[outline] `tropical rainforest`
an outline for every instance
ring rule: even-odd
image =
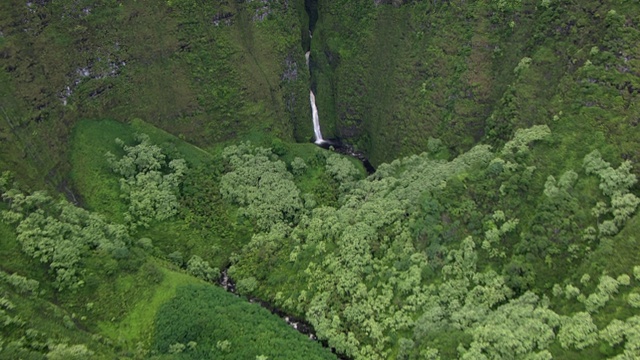
[[[640,359],[640,2],[626,0],[32,0],[2,0],[0,8],[0,359],[530,359]],[[316,146],[309,90],[314,93],[325,146]],[[345,146],[361,155],[359,159],[337,149]],[[363,167],[362,155],[374,166]]]

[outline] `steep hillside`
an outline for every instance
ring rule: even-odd
[[[309,111],[307,88],[308,78],[300,45],[301,11],[294,2],[248,2],[146,1],[126,2],[106,1],[3,1],[0,7],[0,130],[3,144],[0,168],[17,171],[33,183],[42,184],[43,178],[51,186],[64,185],[68,170],[68,142],[70,131],[79,118],[109,118],[125,121],[138,117],[202,146],[210,146],[226,140],[240,138],[250,133],[266,133],[288,140],[293,140],[296,119],[306,118]]]
[[[440,138],[453,153],[460,153],[480,141],[494,145],[503,144],[517,128],[545,123],[562,136],[572,139],[579,133],[600,133],[607,138],[615,138],[618,153],[637,162],[640,157],[636,138],[629,136],[637,131],[640,76],[639,22],[640,5],[626,1],[508,1],[464,2],[394,1],[391,5],[381,1],[330,1],[318,0],[319,17],[312,43],[312,57],[317,63],[318,106],[325,122],[335,123],[335,134],[367,151],[374,162],[390,161],[399,156],[425,151],[428,137]],[[567,141],[568,148],[586,145],[584,140]]]

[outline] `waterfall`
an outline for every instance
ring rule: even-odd
[[[315,138],[313,143],[325,149],[330,149],[335,152],[354,157],[361,161],[368,174],[373,174],[375,169],[363,153],[347,143],[343,143],[340,139],[335,137],[325,140],[322,135],[320,127],[318,111],[316,103],[315,95],[313,91],[316,87],[313,83],[313,76],[310,75],[312,83],[310,91],[310,102],[312,113],[312,118]],[[318,19],[318,9],[317,4],[318,0],[305,0],[305,9],[309,17],[308,40],[303,38],[302,45],[306,50],[305,55],[306,64],[310,74],[311,75],[312,71],[310,59],[311,54],[310,50],[311,46],[311,41],[316,22]]]
[[[325,142],[322,136],[320,128],[318,112],[315,99],[315,95],[311,89],[310,92],[310,101],[312,112],[312,118],[314,130],[315,140],[315,144],[321,144]],[[310,55],[310,51],[307,51],[305,54],[306,64],[309,69]]]
[[[325,142],[323,138],[321,133],[319,121],[319,117],[315,100],[315,96],[313,92],[313,91],[310,90],[310,102],[312,110],[312,116],[314,131],[315,139],[315,143],[317,144],[321,144]]]

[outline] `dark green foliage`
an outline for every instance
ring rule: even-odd
[[[316,342],[311,341],[303,335],[292,331],[284,322],[257,305],[248,303],[239,298],[226,293],[221,289],[204,285],[179,287],[176,296],[160,308],[157,317],[153,349],[162,354],[174,352],[180,347],[180,358],[187,359],[254,359],[261,355],[273,359],[280,358],[331,359],[336,357],[323,348]],[[193,347],[188,345],[194,341]],[[182,343],[181,347],[175,345]]]

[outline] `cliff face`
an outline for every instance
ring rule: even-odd
[[[329,138],[338,137],[366,152],[375,164],[426,150],[430,138],[440,138],[450,156],[459,153],[482,141],[499,147],[517,128],[540,124],[549,125],[567,150],[601,138],[603,143],[615,143],[611,153],[636,161],[640,158],[633,134],[637,129],[640,80],[639,4],[620,1],[522,1],[460,2],[343,0],[234,2],[220,0],[203,3],[189,0],[120,2],[23,2],[11,0],[0,3],[0,90],[2,151],[0,169],[12,169],[35,183],[46,177],[52,186],[62,182],[68,169],[66,145],[71,130],[78,119],[112,118],[125,122],[137,116],[202,147],[213,146],[223,141],[270,134],[286,140],[309,141],[313,135],[308,98],[309,84],[315,89],[323,133]],[[311,42],[306,7],[319,10]],[[304,52],[311,47],[312,80],[305,65]]]
[[[46,177],[51,186],[59,183],[66,172],[66,143],[73,125],[80,119],[112,118],[123,121],[139,117],[201,146],[213,146],[219,142],[245,136],[250,133],[267,133],[293,141],[297,120],[309,119],[308,75],[300,42],[300,34],[304,17],[303,5],[287,1],[251,2],[212,1],[204,3],[193,1],[153,1],[121,2],[105,0],[77,2],[37,2],[5,1],[0,4],[0,102],[3,112],[0,131],[3,141],[0,168],[14,170],[36,182]]]
[[[519,127],[546,124],[570,137],[576,132],[602,131],[605,135],[616,136],[626,157],[638,159],[638,151],[632,148],[633,139],[622,134],[634,129],[637,123],[638,83],[639,79],[638,16],[640,5],[616,1],[514,1],[461,3],[457,2],[415,2],[337,1],[319,0],[319,19],[313,39],[313,56],[320,65],[318,77],[318,105],[322,120],[333,124],[334,134],[366,150],[374,163],[425,150],[429,137],[440,138],[452,153],[459,153],[480,140],[498,146]]]

